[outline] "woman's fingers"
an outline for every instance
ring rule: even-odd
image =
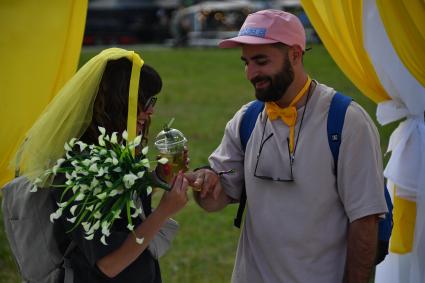
[[[183,176],[182,171],[180,171],[175,178],[175,183],[174,181],[173,190],[174,188],[177,192],[181,192],[182,188],[183,178],[184,180]]]

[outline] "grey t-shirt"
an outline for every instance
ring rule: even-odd
[[[290,179],[288,143],[289,129],[280,119],[270,121],[264,111],[260,114],[244,153],[241,146],[239,132],[240,121],[248,105],[243,106],[227,124],[222,142],[209,158],[211,167],[218,171],[234,169],[237,174],[221,176],[221,181],[226,193],[234,199],[239,199],[244,183],[247,191],[247,205],[245,223],[240,237],[232,279],[233,283],[284,282],[309,282],[322,283],[342,282],[346,258],[347,229],[349,222],[368,215],[384,213],[387,209],[383,191],[384,186],[381,153],[378,133],[369,116],[355,101],[348,108],[342,134],[338,165],[338,180],[334,174],[334,162],[327,139],[327,119],[330,102],[335,90],[318,83],[308,102],[299,138],[296,142],[295,160],[293,166],[294,182],[279,182],[261,179],[254,177],[254,169],[263,135],[263,146],[258,165],[256,174],[277,179]],[[304,106],[298,109],[297,123],[295,127],[295,137],[297,137]]]

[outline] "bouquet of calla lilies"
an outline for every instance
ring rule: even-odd
[[[50,222],[62,217],[65,210],[69,210],[71,218],[67,218],[72,227],[69,232],[81,225],[84,229],[86,240],[93,240],[96,231],[101,230],[101,242],[107,246],[107,238],[110,234],[110,230],[115,220],[125,215],[128,222],[127,229],[134,233],[133,219],[142,216],[142,207],[135,202],[142,193],[149,195],[152,191],[152,185],[158,186],[152,177],[149,169],[153,163],[165,164],[169,160],[162,158],[151,162],[147,157],[148,147],[144,147],[135,158],[132,153],[136,147],[140,145],[142,137],[138,135],[133,141],[127,141],[128,135],[125,130],[122,134],[122,138],[127,144],[118,143],[118,133],[114,132],[108,137],[104,128],[99,127],[101,134],[98,139],[98,145],[88,145],[74,138],[65,144],[65,157],[58,160],[53,168],[46,171],[45,176],[64,174],[66,179],[64,184],[55,185],[51,187],[62,188],[58,209],[50,215]],[[42,178],[36,180],[32,191],[37,191],[37,185],[42,183]],[[135,237],[138,244],[142,244],[144,239]]]

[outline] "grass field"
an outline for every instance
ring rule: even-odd
[[[253,99],[252,86],[245,78],[239,50],[142,48],[137,49],[146,63],[153,65],[163,77],[164,85],[163,90],[159,97],[150,133],[151,139],[159,132],[163,124],[174,117],[175,121],[173,126],[181,130],[188,137],[191,163],[191,169],[206,164],[208,155],[220,142],[225,124],[243,104]],[[232,270],[239,232],[232,224],[237,206],[230,206],[220,213],[206,214],[191,200],[185,209],[175,217],[181,223],[181,229],[169,253],[160,260],[164,282],[185,283],[206,283],[229,282]],[[360,104],[374,117],[376,106],[367,98],[361,95],[358,91],[336,66],[323,46],[317,45],[305,55],[304,63],[311,77],[353,97]],[[2,221],[0,227],[0,282],[18,282],[19,278],[3,231]],[[381,136],[381,147],[386,150],[389,135],[396,125],[393,124],[384,128],[378,126]],[[81,58],[81,64],[98,52],[83,50]]]

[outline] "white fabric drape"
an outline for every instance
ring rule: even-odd
[[[424,198],[425,190],[425,125],[424,121],[425,101],[425,90],[422,86],[405,67],[401,62],[388,38],[380,17],[375,0],[363,0],[363,9],[364,43],[381,83],[392,100],[378,104],[377,113],[377,119],[383,125],[405,118],[391,136],[388,148],[392,153],[390,159],[384,172],[385,176],[395,184],[397,195],[416,202],[417,206],[417,213],[415,229],[414,246],[412,253],[405,255],[390,254],[387,258],[377,269],[375,282],[404,282],[425,283],[425,242],[424,238],[425,214]]]

